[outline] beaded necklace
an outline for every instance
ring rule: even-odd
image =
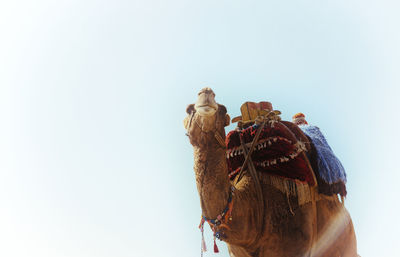
[[[209,219],[202,215],[201,220],[199,227],[200,230],[202,234],[201,252],[201,256],[203,256],[203,252],[207,251],[207,249],[204,238],[204,223],[207,222],[213,232],[214,242],[214,252],[218,254],[219,250],[216,244],[216,239],[222,240],[222,235],[218,228],[219,228],[220,225],[226,225],[232,219],[231,215],[233,207],[233,199],[232,197],[236,188],[233,185],[230,190],[227,205],[224,209],[221,214],[218,215],[216,219]]]

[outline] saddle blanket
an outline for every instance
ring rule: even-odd
[[[253,164],[258,171],[265,172],[269,174],[304,182],[311,186],[316,184],[313,172],[310,166],[307,158],[304,152],[306,149],[304,143],[296,140],[293,136],[288,128],[280,122],[276,122],[275,125],[265,125],[262,129],[257,143],[254,148],[251,157]],[[230,179],[234,180],[240,170],[245,158],[244,151],[240,139],[241,137],[248,151],[249,150],[259,126],[255,124],[244,129],[240,130],[234,130],[229,132],[226,137],[227,155],[227,161]]]

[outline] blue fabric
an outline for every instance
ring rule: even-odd
[[[346,183],[347,179],[345,170],[338,158],[334,154],[332,150],[328,144],[325,138],[318,127],[310,125],[300,125],[301,130],[310,138],[316,149],[318,169],[319,174],[323,180],[330,184],[335,183],[341,181]]]

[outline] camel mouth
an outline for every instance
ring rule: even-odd
[[[207,105],[196,105],[195,108],[199,115],[204,116],[211,116],[215,114],[218,108],[219,107],[216,104],[214,105],[205,104]]]

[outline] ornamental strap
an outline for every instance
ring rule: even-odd
[[[243,175],[244,168],[245,168],[254,149],[263,128],[267,121],[267,119],[265,119],[262,124],[262,125],[258,127],[257,131],[252,143],[248,152],[249,153],[246,153],[247,149],[243,143],[244,142],[242,142],[242,146],[244,150],[246,155],[245,160],[243,164],[239,173],[237,182],[239,182]],[[241,136],[240,138],[241,142],[242,140]]]
[[[252,178],[253,178],[257,193],[258,202],[259,202],[258,206],[260,207],[258,213],[258,220],[259,224],[258,227],[260,230],[260,232],[257,237],[258,238],[262,237],[262,235],[264,228],[264,203],[263,194],[262,190],[257,171],[256,170],[252,161],[251,156],[252,151],[257,143],[257,141],[264,126],[266,122],[266,120],[264,120],[264,121],[260,127],[258,127],[256,134],[249,151],[248,151],[242,136],[239,136],[242,147],[244,151],[245,159],[245,161],[242,167],[241,173],[239,173],[239,175],[238,182],[241,178],[241,174],[246,164],[246,160],[248,160],[248,170]]]
[[[216,219],[209,219],[202,215],[201,220],[199,226],[199,228],[202,234],[201,251],[201,256],[203,256],[203,252],[207,251],[207,250],[204,238],[204,224],[207,220],[207,222],[210,226],[213,232],[214,242],[214,252],[218,254],[219,250],[216,244],[216,239],[222,240],[220,231],[217,230],[219,226],[223,227],[227,227],[229,228],[226,224],[232,219],[231,217],[233,206],[233,196],[235,189],[233,185],[230,190],[227,205],[220,215],[218,215]]]

